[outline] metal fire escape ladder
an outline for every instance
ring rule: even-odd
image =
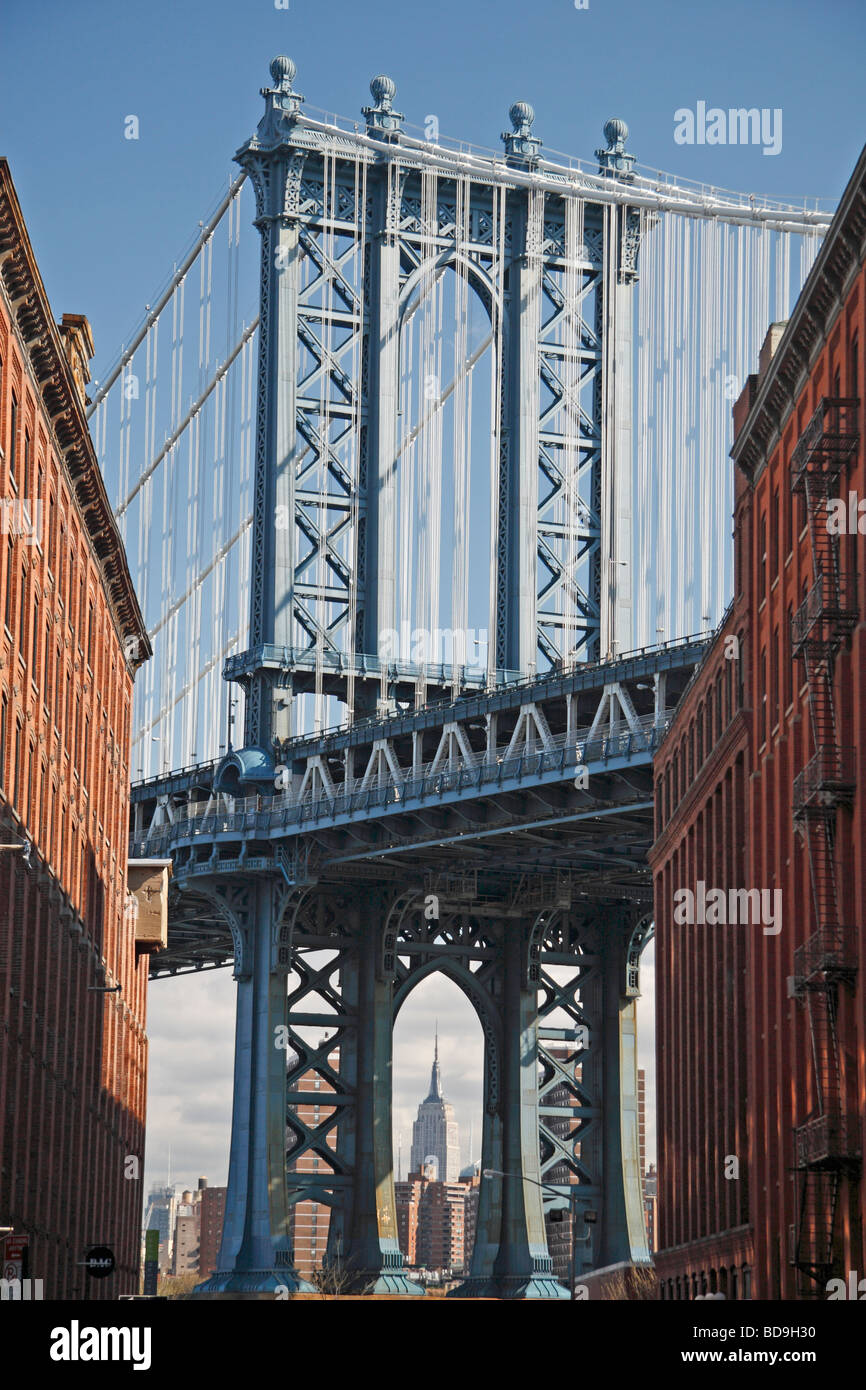
[[[809,1118],[794,1130],[794,1166],[799,1181],[799,1226],[793,1233],[791,1262],[799,1270],[802,1294],[817,1294],[834,1272],[836,1216],[843,1176],[860,1168],[857,1117],[848,1116],[843,1088],[837,1021],[840,986],[854,987],[858,964],[855,927],[840,920],[835,841],[838,809],[852,799],[856,781],[855,749],[841,745],[833,690],[836,655],[858,619],[855,575],[846,573],[838,535],[829,530],[830,503],[837,495],[840,475],[856,452],[859,440],[857,400],[823,398],[792,455],[791,490],[804,496],[810,534],[814,584],[792,621],[792,648],[805,665],[814,753],[793,782],[793,816],[808,849],[816,931],[796,951],[790,992],[807,1009],[815,1101]]]

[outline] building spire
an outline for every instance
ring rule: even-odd
[[[431,1074],[430,1090],[425,1102],[438,1101],[444,1101],[441,1083],[441,1070],[438,1055],[438,1021],[437,1019],[435,1030],[434,1053],[434,1059]]]

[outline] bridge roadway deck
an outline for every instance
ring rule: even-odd
[[[131,857],[171,857],[173,862],[168,949],[152,957],[151,977],[231,964],[232,940],[202,891],[206,882],[227,876],[277,872],[292,883],[326,879],[345,884],[413,880],[430,884],[473,874],[476,895],[501,902],[531,879],[566,874],[579,892],[614,899],[649,900],[652,886],[645,858],[653,837],[652,760],[671,713],[707,645],[704,639],[691,640],[472,698],[357,724],[352,728],[296,739],[279,751],[283,764],[294,769],[294,787],[286,793],[233,799],[212,794],[215,764],[202,765],[132,788],[140,826],[130,845]],[[419,764],[416,749],[423,734],[439,744],[435,759]],[[528,740],[521,734],[536,710],[544,737],[533,723]],[[357,754],[367,767],[364,777],[350,775]],[[619,692],[618,711],[630,717],[614,719],[610,691]],[[376,749],[382,750],[377,775],[370,775]],[[449,758],[442,753],[450,730],[454,736]]]

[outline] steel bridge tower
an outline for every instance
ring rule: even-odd
[[[293,706],[316,682],[360,717],[395,712],[417,677],[409,662],[386,667],[379,658],[381,635],[398,624],[393,546],[401,341],[424,277],[450,271],[465,277],[486,308],[502,365],[496,384],[495,691],[503,673],[544,680],[630,649],[631,311],[642,216],[621,198],[606,200],[544,171],[529,105],[514,104],[503,157],[458,164],[453,152],[405,133],[388,77],[375,77],[364,128],[353,133],[306,117],[290,59],[275,58],[259,130],[236,155],[253,182],[262,249],[250,649],[226,665],[245,693],[244,745],[229,752],[217,769],[213,792],[238,798],[271,791],[280,768],[330,784],[327,759],[293,763]],[[391,1118],[391,1054],[394,1019],[414,986],[433,971],[444,971],[473,1001],[486,1039],[482,1168],[510,1175],[482,1182],[476,1246],[464,1296],[562,1298],[546,1245],[541,1181],[550,1166],[565,1164],[578,1183],[577,1217],[590,1208],[598,1217],[578,1251],[578,1271],[648,1258],[639,1173],[635,1012],[638,957],[649,928],[650,903],[552,871],[527,877],[504,832],[434,873],[422,853],[381,869],[361,854],[338,873],[322,872],[314,841],[293,834],[268,855],[254,839],[226,852],[216,830],[196,840],[195,892],[231,930],[237,985],[237,1028],[228,1199],[219,1268],[200,1293],[261,1295],[304,1287],[293,1266],[289,1204],[309,1198],[331,1207],[328,1254],[365,1292],[421,1293],[402,1264],[395,1214]],[[631,178],[623,123],[610,121],[599,170],[622,188]],[[321,1123],[301,1123],[299,1077],[312,1068],[331,1086]],[[512,736],[528,753],[546,746],[542,704],[523,706]],[[426,683],[441,695],[471,688],[467,675],[444,667]],[[484,695],[483,735],[496,749],[497,697]],[[604,822],[594,822],[591,863],[604,864]],[[568,487],[579,504],[553,521],[554,503]],[[312,1157],[311,1172],[286,1172],[287,1135],[292,1159]],[[552,1106],[545,1097],[564,1082],[571,1104]],[[332,1033],[320,1046],[306,1041],[303,1030],[320,1027]],[[571,592],[577,623],[563,621],[562,593]],[[566,1067],[548,1044],[568,1044],[575,1066]],[[569,779],[546,827],[576,793]],[[464,735],[455,724],[446,735],[458,752]],[[390,754],[385,740],[373,750],[382,767]],[[421,754],[421,723],[410,737]],[[561,330],[573,319],[568,348]]]

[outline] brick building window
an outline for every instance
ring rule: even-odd
[[[4,617],[6,629],[11,633],[12,624],[13,562],[13,542],[11,534],[7,541],[6,574],[5,611]]]
[[[734,698],[733,687],[733,683],[734,677],[732,669],[734,662],[726,662],[724,681],[724,724],[725,728],[729,724],[733,714],[733,702]]]
[[[779,629],[777,624],[773,630],[773,642],[771,654],[771,668],[770,672],[771,694],[770,721],[772,725],[778,724],[780,715],[779,708],[779,664],[780,660],[779,641]]]
[[[29,433],[25,428],[24,437],[24,466],[23,470],[24,496],[29,501],[30,497],[32,480],[31,471],[32,466],[31,461],[31,441]]]
[[[25,565],[21,571],[21,584],[19,600],[19,653],[26,664],[26,642],[27,638],[26,627],[26,596],[27,570]]]
[[[766,512],[761,516],[759,532],[758,577],[758,593],[759,603],[765,599],[767,590],[767,521]]]
[[[10,409],[9,463],[9,474],[10,480],[17,491],[17,485],[15,475],[17,456],[18,412],[18,403],[13,391],[11,396]]]
[[[0,788],[6,789],[5,777],[6,763],[6,750],[7,718],[8,708],[6,696],[4,694],[0,700]]]
[[[47,806],[46,851],[48,860],[53,863],[55,859],[53,840],[54,826],[54,809],[57,792],[56,783],[52,782],[47,790]]]
[[[766,742],[767,730],[767,657],[766,648],[762,648],[760,656],[760,676],[758,694],[760,704],[759,713],[759,746]]]
[[[783,492],[782,519],[781,525],[784,536],[784,548],[786,558],[790,556],[793,549],[794,499],[790,486],[786,484]],[[785,444],[783,477],[787,477],[788,461],[788,448]]]
[[[792,639],[793,605],[789,604],[787,611],[787,619],[785,629],[785,639],[783,645],[784,679],[784,701],[786,710],[793,701],[794,664],[795,660],[792,647]]]

